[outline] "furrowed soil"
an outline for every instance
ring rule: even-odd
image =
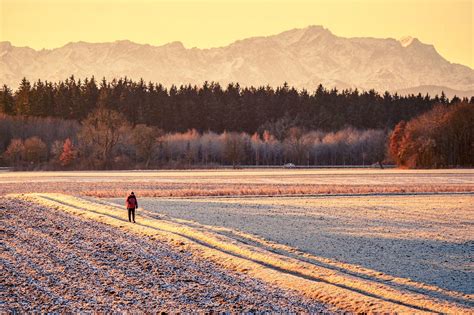
[[[327,310],[322,304],[305,298],[293,292],[277,288],[245,275],[223,269],[208,261],[196,257],[179,246],[131,233],[122,229],[69,214],[57,209],[41,206],[17,199],[1,198],[0,203],[0,270],[0,313],[7,312],[128,311],[221,311],[321,312]]]

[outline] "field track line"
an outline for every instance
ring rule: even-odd
[[[474,308],[474,303],[473,296],[454,291],[445,290],[436,286],[417,282],[403,278],[394,277],[383,273],[362,267],[343,263],[317,256],[298,250],[286,245],[279,244],[269,241],[257,236],[238,231],[228,228],[205,225],[192,221],[181,219],[169,219],[182,224],[187,225],[193,228],[209,230],[215,233],[231,238],[248,245],[256,246],[277,254],[289,257],[324,268],[329,269],[366,280],[378,282],[401,289],[410,291],[417,293],[427,294],[450,301],[467,305]],[[154,217],[152,212],[149,216]]]
[[[261,237],[230,228],[207,225],[202,224],[195,221],[166,217],[154,211],[150,211],[142,208],[140,212],[151,218],[160,219],[164,219],[202,231],[211,231],[243,243],[247,245],[256,246],[277,254],[289,257],[324,268],[340,272],[351,276],[385,284],[399,289],[411,291],[415,293],[427,294],[445,300],[466,305],[470,307],[474,307],[474,296],[455,291],[446,290],[436,286],[417,282],[404,278],[395,277],[381,272],[354,265],[344,263],[326,258],[313,255],[309,253],[298,250],[289,246],[269,241]],[[90,198],[91,202],[99,203],[107,206],[118,207],[116,203],[99,199]]]
[[[204,257],[211,259],[219,264],[239,270],[244,270],[251,275],[281,286],[296,290],[318,300],[349,311],[362,312],[381,311],[402,312],[467,313],[472,312],[472,308],[424,294],[407,290],[394,289],[386,284],[320,266],[256,246],[207,230],[202,230],[174,221],[161,220],[146,215],[137,217],[141,224],[137,225],[125,224],[125,212],[120,208],[93,202],[89,200],[58,194],[28,194],[12,196],[46,206],[55,208],[126,229],[143,235],[152,235],[159,238],[180,239],[185,242],[190,250],[195,250]]]
[[[474,303],[471,296],[453,291],[445,290],[435,286],[415,282],[407,279],[394,277],[383,273],[357,266],[341,263],[324,258],[301,252],[294,254],[298,251],[288,246],[270,242],[253,235],[227,228],[202,225],[195,222],[181,219],[165,218],[169,221],[203,231],[208,230],[244,244],[258,247],[273,253],[286,256],[299,261],[312,264],[319,267],[332,270],[346,274],[350,276],[374,282],[379,282],[389,286],[413,292],[414,293],[429,294],[438,298],[463,305],[473,307]],[[263,266],[294,275],[310,280],[315,281],[330,282],[300,273],[291,271],[240,255],[217,248],[197,239],[180,233],[175,233],[201,245],[210,248],[221,251],[239,258],[248,259]],[[161,216],[155,212],[142,209],[140,213],[145,213],[144,217],[155,219],[163,220],[163,216]],[[383,297],[360,290],[355,289],[342,285],[339,287],[351,290],[381,299],[385,299]],[[114,203],[101,200],[90,200],[106,206],[118,207]],[[385,300],[395,303],[399,303],[398,301],[387,299]],[[432,310],[425,309],[427,312]]]
[[[315,198],[360,197],[395,196],[425,196],[448,195],[470,195],[474,196],[474,191],[470,191],[468,192],[410,192],[376,193],[355,193],[327,194],[262,194],[240,195],[207,195],[185,196],[168,196],[144,197],[148,198],[169,199],[221,199],[244,198],[248,199],[263,198]]]

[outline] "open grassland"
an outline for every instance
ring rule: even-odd
[[[11,193],[45,192],[66,193],[99,197],[114,197],[121,196],[132,190],[141,196],[158,197],[221,196],[254,195],[293,195],[401,193],[440,192],[474,192],[474,170],[406,170],[348,169],[259,169],[252,170],[141,171],[79,172],[0,172],[0,195]]]

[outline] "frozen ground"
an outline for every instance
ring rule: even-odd
[[[49,192],[102,197],[112,197],[121,196],[132,190],[143,196],[156,197],[260,195],[331,194],[427,192],[474,192],[474,170],[467,169],[453,170],[405,170],[389,169],[385,170],[367,169],[258,169],[254,170],[221,170],[167,171],[125,171],[43,172],[0,172],[0,195],[12,193]]]
[[[10,194],[13,212],[0,205],[0,212],[9,217],[0,228],[0,236],[10,241],[0,242],[0,246],[18,245],[21,255],[14,251],[0,251],[0,259],[14,259],[3,262],[0,290],[9,294],[10,302],[25,299],[25,305],[39,305],[36,309],[51,310],[62,302],[74,303],[59,309],[92,308],[86,295],[71,295],[53,302],[50,295],[35,291],[36,284],[49,290],[68,283],[88,284],[92,280],[97,280],[97,266],[89,258],[91,252],[105,261],[116,261],[108,267],[125,274],[120,256],[73,245],[83,239],[92,244],[97,242],[125,248],[144,246],[132,260],[142,261],[152,250],[152,256],[160,257],[163,243],[170,244],[173,253],[184,253],[178,261],[165,264],[186,268],[188,259],[195,258],[197,264],[211,261],[224,271],[245,274],[250,281],[255,280],[285,290],[297,291],[295,310],[302,296],[312,299],[317,310],[321,303],[354,312],[412,312],[471,313],[474,308],[473,282],[474,258],[473,214],[474,194],[474,170],[375,170],[369,169],[293,170],[264,170],[73,172],[0,172],[0,196]],[[141,208],[138,214],[138,224],[128,224],[122,200],[131,189],[138,193]],[[110,308],[106,297],[103,310],[132,310],[159,306],[152,301]],[[81,261],[90,262],[91,268],[85,270],[91,279],[70,268],[66,274],[62,270]],[[61,233],[69,243],[67,253],[73,255],[76,260],[60,256],[62,251],[51,247],[60,246]],[[132,245],[122,241],[128,234],[117,237],[114,228],[140,236]],[[202,301],[192,299],[181,304],[181,309],[193,308]],[[141,236],[149,236],[159,243],[148,248]],[[61,210],[75,216],[66,218],[52,212]],[[17,204],[17,200],[31,204],[29,211]],[[132,299],[152,291],[144,289],[133,294]],[[229,284],[229,289],[244,290],[237,283]],[[113,296],[121,304],[129,298]],[[90,224],[90,220],[104,223],[108,226]],[[287,195],[294,197],[269,197],[264,195]],[[85,292],[93,297],[97,293],[93,290]],[[53,223],[48,224],[41,220],[43,216]],[[30,260],[35,270],[23,262]],[[7,299],[1,298],[0,310]],[[187,291],[187,283],[179,288]],[[13,277],[6,276],[6,272],[14,273]],[[49,268],[57,263],[60,268]],[[211,277],[206,271],[201,276]],[[203,287],[204,292],[215,292]],[[120,205],[111,205],[108,199]],[[50,248],[42,254],[41,248]],[[15,289],[21,285],[22,293]],[[113,285],[123,286],[121,281]]]
[[[464,195],[384,196],[323,197],[287,198],[280,197],[180,199],[139,198],[140,206],[172,217],[195,221],[206,225],[227,227],[240,230],[282,244],[286,244],[311,254],[380,271],[390,275],[412,279],[419,282],[436,285],[441,288],[470,294],[474,292],[474,194]],[[124,203],[121,199],[110,199],[119,204]]]
[[[6,208],[6,222],[3,234],[12,240],[2,243],[9,251],[0,251],[0,258],[7,259],[2,268],[10,273],[3,273],[2,282],[7,290],[9,301],[26,301],[24,305],[47,305],[50,312],[59,304],[77,303],[96,309],[95,304],[91,305],[91,298],[84,297],[82,293],[93,295],[104,288],[103,284],[97,286],[90,283],[114,280],[111,284],[115,288],[99,294],[111,294],[119,309],[132,304],[130,310],[167,300],[142,299],[150,293],[142,284],[127,278],[134,273],[149,285],[157,281],[170,281],[166,288],[214,274],[217,269],[264,283],[272,287],[293,292],[297,295],[289,301],[269,301],[279,295],[271,291],[266,296],[265,307],[287,306],[307,297],[317,309],[322,302],[331,310],[343,310],[356,313],[472,313],[474,305],[473,295],[451,290],[353,264],[346,263],[301,251],[289,246],[265,240],[255,235],[224,227],[204,225],[197,222],[174,218],[141,208],[137,215],[137,223],[128,223],[124,208],[107,201],[89,197],[80,197],[63,194],[34,193],[10,195],[6,198],[13,204],[13,209]],[[203,264],[195,270],[188,269],[180,274],[156,274],[143,273],[143,267],[149,271],[155,268],[175,271],[191,262],[213,262],[215,268],[207,268]],[[186,297],[185,292],[194,292],[196,283],[203,284],[198,279],[191,290],[180,290],[178,295],[185,299],[176,304],[180,309],[187,309],[188,301],[194,305],[209,301],[206,297],[198,297],[193,293]],[[174,252],[184,253],[167,260],[162,254],[162,244],[169,244]],[[227,309],[226,302],[234,304],[231,300],[223,297],[227,289],[213,305],[219,309]],[[82,294],[61,296],[68,283]],[[230,291],[248,289],[235,283],[228,287]],[[152,240],[151,247],[135,241],[144,239]],[[57,222],[56,217],[63,218],[63,213],[70,218],[65,222]],[[216,292],[208,284],[201,288],[206,292]],[[129,292],[124,295],[118,294],[116,287]],[[222,287],[221,281],[217,278],[212,283]],[[133,265],[131,274],[126,270],[129,264]],[[120,238],[118,231],[129,233]],[[119,277],[106,275],[118,272]],[[22,283],[22,292],[16,289]],[[33,288],[41,288],[39,294]],[[98,250],[91,246],[98,244]],[[72,277],[68,281],[62,277]],[[111,304],[106,301],[105,308]],[[157,290],[156,294],[165,293]]]
[[[117,313],[155,312],[165,311],[178,312],[246,312],[250,311],[289,312],[322,312],[327,310],[320,303],[306,299],[296,293],[271,286],[243,274],[225,270],[205,259],[201,259],[179,246],[145,236],[140,236],[122,229],[69,214],[58,209],[41,206],[16,199],[1,198],[0,215],[0,313],[87,313],[94,312]]]
[[[369,185],[404,184],[408,185],[419,184],[474,184],[474,169],[417,170],[387,169],[383,170],[377,169],[254,169],[250,170],[196,170],[168,171],[164,170],[156,171],[81,171],[59,172],[16,172],[0,171],[0,183],[31,182],[117,182],[138,182],[169,183],[254,184],[302,184],[321,185],[325,184],[336,185],[350,184]]]

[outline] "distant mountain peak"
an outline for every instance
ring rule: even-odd
[[[174,41],[169,43],[168,43],[162,46],[163,47],[167,47],[167,48],[183,50],[186,49],[181,41]]]
[[[196,48],[188,49],[178,41],[159,46],[144,45],[125,40],[106,43],[91,43],[81,42],[71,43],[59,48],[38,51],[27,47],[16,47],[7,42],[0,42],[0,83],[16,88],[23,77],[27,77],[31,82],[38,80],[59,81],[73,75],[77,78],[91,77],[111,79],[126,76],[130,78],[161,83],[166,86],[184,84],[200,85],[205,81],[216,81],[223,85],[236,81],[242,86],[280,85],[286,82],[291,86],[313,90],[321,83],[328,88],[336,87],[340,89],[351,88],[396,91],[411,89],[421,90],[427,86],[437,89],[444,87],[461,92],[474,91],[474,70],[468,67],[448,62],[431,45],[422,43],[417,38],[405,37],[399,40],[363,37],[351,38],[339,37],[321,25],[312,25],[305,28],[292,29],[275,35],[254,37],[240,40],[223,47],[203,49]]]
[[[323,27],[324,26],[317,25],[313,25],[306,28],[302,29],[304,32],[306,37],[307,36],[319,36],[317,37],[324,36],[335,37],[333,33],[328,29]]]
[[[320,32],[331,33],[330,30],[321,25],[309,25],[308,27],[301,29],[304,30],[307,32]]]
[[[325,39],[335,38],[336,36],[331,33],[330,30],[320,25],[312,25],[305,28],[297,28],[283,32],[279,34],[271,36],[270,37],[277,40],[282,43],[286,45],[290,45],[303,42],[307,42],[308,43],[314,41]]]
[[[126,39],[122,40],[116,40],[114,43],[118,45],[140,45],[136,43]]]
[[[415,44],[421,42],[416,38],[409,36],[404,36],[406,37],[402,37],[399,41],[402,46],[403,47],[407,47],[415,43]]]

